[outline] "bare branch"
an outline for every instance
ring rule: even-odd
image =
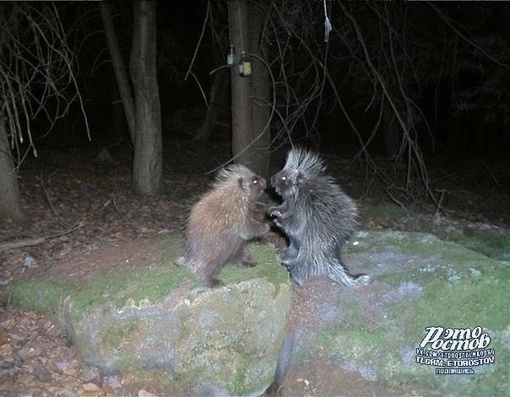
[[[37,156],[31,128],[32,120],[42,116],[49,123],[48,132],[52,128],[57,120],[66,116],[72,104],[77,101],[82,113],[87,132],[89,133],[88,121],[85,112],[83,102],[75,75],[76,65],[74,54],[68,45],[66,35],[59,16],[57,4],[49,3],[12,3],[4,4],[0,19],[1,32],[0,41],[0,49],[5,56],[0,61],[0,114],[7,118],[7,126],[11,146],[17,154],[18,167],[28,150]],[[23,155],[19,146],[25,143],[25,135],[29,141]]]

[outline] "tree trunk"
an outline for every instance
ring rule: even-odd
[[[156,68],[156,2],[144,0],[134,0],[134,14],[133,45],[131,54],[130,65],[135,97],[135,132],[133,170],[133,190],[138,195],[154,195],[160,193],[162,189],[162,147],[161,114]]]
[[[270,98],[269,75],[265,65],[252,55],[255,55],[262,58],[264,52],[261,39],[264,20],[264,14],[263,9],[255,4],[249,6],[247,0],[229,0],[229,25],[231,42],[234,46],[238,60],[242,51],[251,54],[252,76],[241,77],[237,66],[232,67],[231,75],[232,97],[232,153],[238,162],[245,165],[258,174],[268,177],[270,133],[268,123],[270,114],[269,109]],[[249,13],[250,19],[246,18]]]
[[[232,153],[237,162],[251,168],[250,146],[253,140],[252,127],[251,123],[252,117],[252,112],[250,100],[250,77],[240,77],[236,64],[231,69],[232,119]],[[231,40],[231,44],[233,44],[238,58],[240,57],[242,51],[249,53],[248,46],[248,21],[247,17],[248,7],[247,0],[230,0],[228,4],[229,18],[229,27]]]
[[[15,222],[20,222],[24,220],[24,217],[21,208],[21,199],[17,179],[17,174],[15,170],[13,158],[12,157],[3,114],[0,114],[0,221],[6,219],[10,219]]]
[[[250,161],[251,169],[258,174],[268,178],[269,171],[270,128],[269,127],[271,94],[269,73],[266,65],[257,58],[253,56],[253,73],[251,78],[252,116],[252,130],[254,142],[250,151]],[[252,53],[263,59],[266,51],[265,44],[263,40],[263,29],[266,12],[271,6],[263,7],[260,5],[250,3],[249,13],[250,17],[250,31],[249,40]]]
[[[99,7],[110,54],[119,92],[120,93],[132,143],[134,144],[135,136],[135,113],[133,99],[128,77],[124,64],[120,50],[109,8],[106,2],[99,2]]]

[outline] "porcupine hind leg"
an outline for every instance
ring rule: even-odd
[[[292,235],[288,235],[289,243],[288,247],[278,252],[279,258],[284,266],[289,267],[294,267],[297,262],[298,255],[299,253],[300,241]]]
[[[257,264],[256,263],[251,257],[250,253],[248,251],[246,242],[242,242],[239,247],[239,248],[233,256],[231,262],[236,265],[240,267],[253,267]]]
[[[195,255],[195,263],[199,266],[196,266],[196,273],[205,286],[211,288],[215,288],[223,285],[223,282],[217,278],[224,264],[233,261],[236,254],[241,246],[242,240],[231,237],[219,242],[216,246],[214,251],[211,250],[210,255],[204,255],[203,253],[199,255]],[[207,258],[207,261],[198,258]]]
[[[217,276],[221,267],[220,265],[216,264],[213,266],[210,265],[206,266],[202,266],[197,272],[197,276],[206,287],[213,288],[219,287],[224,284],[215,276]]]
[[[313,277],[315,275],[310,273],[311,267],[310,269],[310,265],[314,263],[314,258],[310,256],[310,252],[306,252],[301,248],[297,253],[297,255],[286,265],[285,262],[282,262],[286,267],[291,281],[300,286],[303,286],[305,282],[309,277]]]
[[[254,267],[257,263],[252,259],[248,249],[248,242],[254,238],[264,236],[269,230],[269,225],[263,222],[260,222],[254,219],[251,219],[249,224],[246,229],[239,234],[240,239],[238,245],[235,249],[229,261],[234,264],[241,267]]]

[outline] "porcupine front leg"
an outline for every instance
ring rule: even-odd
[[[281,229],[285,230],[285,221],[292,215],[294,208],[293,201],[289,200],[285,200],[278,206],[270,207],[268,212],[270,217],[272,218],[276,226],[280,227]]]
[[[295,265],[299,250],[300,242],[298,238],[288,231],[288,223],[287,221],[292,214],[294,209],[294,204],[292,200],[284,200],[281,205],[272,207],[269,210],[269,214],[276,226],[278,226],[286,235],[289,241],[289,247],[279,251],[278,255],[283,265],[287,267],[291,267]]]

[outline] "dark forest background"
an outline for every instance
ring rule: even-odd
[[[439,209],[443,192],[429,175],[431,167],[447,167],[473,162],[482,168],[476,175],[490,180],[501,190],[509,189],[496,168],[508,163],[510,108],[509,88],[510,32],[510,4],[503,2],[476,2],[280,1],[213,1],[159,2],[134,0],[101,2],[108,9],[124,66],[131,78],[129,85],[137,105],[143,101],[135,97],[141,89],[133,78],[133,65],[137,64],[133,49],[138,25],[143,49],[143,28],[152,27],[156,40],[155,66],[158,90],[147,90],[140,98],[151,98],[160,108],[145,119],[138,114],[135,134],[130,132],[119,90],[118,79],[105,33],[105,21],[98,2],[0,3],[1,88],[3,152],[12,160],[9,176],[22,172],[27,161],[77,151],[99,161],[121,158],[136,163],[136,135],[142,140],[145,129],[160,134],[162,164],[183,160],[177,153],[188,152],[200,157],[209,151],[216,162],[200,169],[201,173],[211,171],[232,159],[250,164],[250,153],[256,152],[264,164],[252,166],[266,177],[276,170],[272,164],[281,164],[281,156],[290,145],[303,145],[331,157],[343,158],[364,169],[367,190],[374,179],[385,186],[384,194],[401,205],[417,200],[430,201]],[[249,99],[251,133],[237,144],[240,132],[232,125],[239,108],[231,103],[237,92]],[[233,42],[238,60],[242,49],[248,50],[254,76],[239,77],[236,65],[226,66],[226,53]],[[164,192],[157,179],[153,186],[133,188],[136,195],[152,195]],[[3,205],[3,218],[22,218],[22,210]],[[4,186],[10,185],[4,170],[0,180]],[[329,19],[332,29],[327,38],[325,26]],[[147,169],[157,169],[157,158]],[[53,50],[57,55],[38,57]],[[238,6],[239,19],[231,9]],[[151,75],[148,68],[138,76]],[[244,87],[234,86],[239,78]],[[57,58],[65,51],[64,61]],[[222,149],[226,155],[215,156]]]

